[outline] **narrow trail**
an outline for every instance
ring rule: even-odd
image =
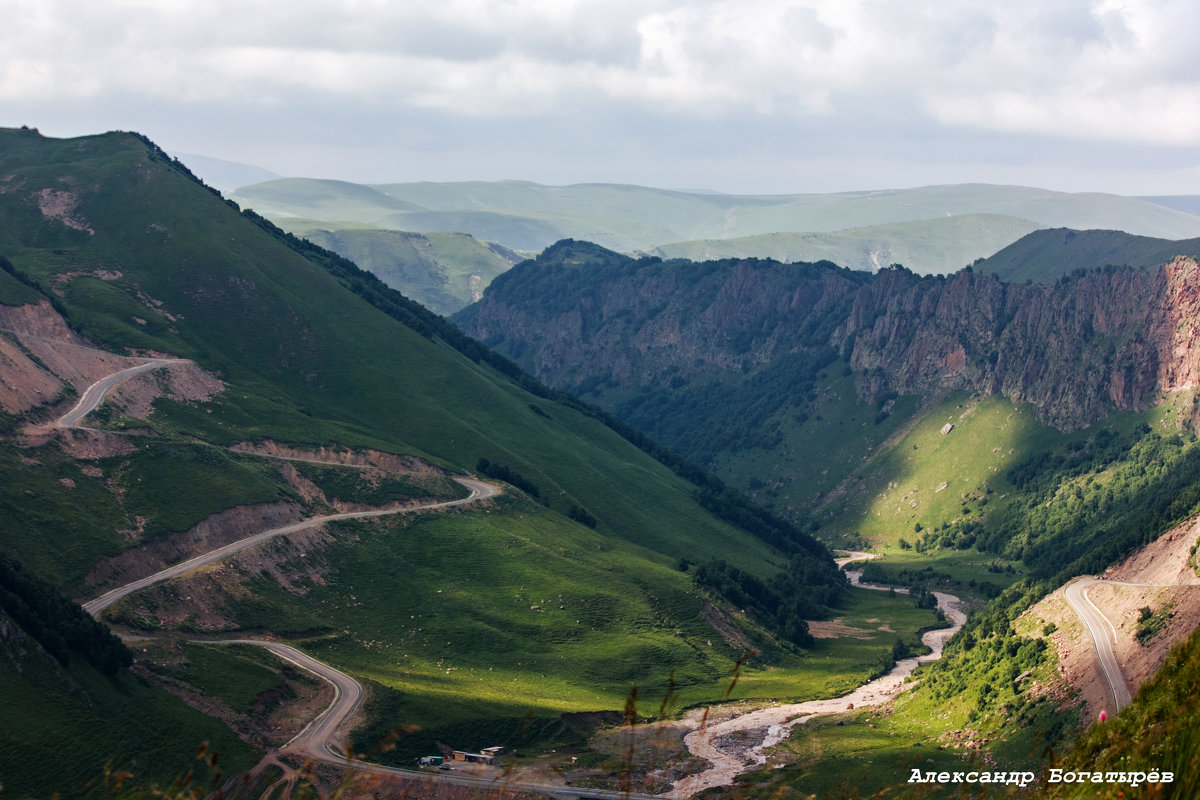
[[[927,631],[921,641],[933,651],[923,656],[898,661],[888,674],[864,684],[848,694],[835,698],[772,706],[709,725],[703,723],[703,712],[690,714],[688,721],[698,728],[685,736],[684,744],[691,754],[711,762],[711,768],[676,782],[669,795],[678,798],[687,798],[705,789],[732,784],[739,774],[767,763],[765,750],[785,740],[793,727],[818,716],[884,704],[906,689],[906,680],[918,666],[939,659],[946,643],[965,624],[966,618],[959,597],[934,591],[939,607],[952,622],[952,627]],[[852,585],[872,590],[889,591],[892,587],[861,583],[861,571],[846,571]],[[849,563],[879,557],[875,554],[852,552],[848,557],[835,559],[842,569]],[[896,589],[896,593],[907,593],[907,589]],[[759,742],[748,746],[747,741]]]
[[[109,606],[132,593],[191,571],[205,565],[210,564],[275,538],[331,522],[343,520],[385,516],[442,509],[476,502],[495,496],[498,491],[494,485],[471,479],[454,477],[454,480],[472,492],[468,497],[450,501],[440,501],[413,506],[362,511],[346,512],[311,518],[255,534],[166,568],[158,572],[114,589],[84,604],[85,611],[95,616]]]

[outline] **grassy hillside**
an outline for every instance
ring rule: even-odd
[[[143,782],[164,784],[187,769],[198,743],[207,739],[226,754],[227,767],[240,772],[255,763],[256,750],[162,689],[148,684],[128,671],[132,655],[118,639],[46,583],[6,555],[0,554],[0,696],[5,713],[0,740],[0,772],[4,790],[15,796],[60,792],[73,796],[103,796],[100,782],[106,769],[116,773],[135,769]],[[47,754],[69,752],[71,759],[47,758]]]
[[[1128,234],[1112,230],[1072,230],[1059,228],[1034,232],[976,263],[973,267],[981,272],[994,274],[1008,282],[1034,281],[1040,283],[1051,283],[1075,270],[1087,270],[1109,266],[1131,266],[1145,269],[1157,267],[1181,255],[1200,256],[1200,239],[1170,240]]]
[[[830,232],[760,234],[755,236],[662,244],[644,251],[650,255],[699,261],[733,258],[768,258],[784,262],[813,262],[825,260],[854,269],[873,271],[897,262],[921,274],[951,273],[978,259],[992,254],[1039,227],[1036,223],[1011,217],[985,214],[969,214],[939,218],[877,225]]]
[[[751,511],[707,477],[594,409],[558,397],[346,260],[298,240],[223,201],[150,143],[129,133],[56,141],[25,130],[3,132],[0,163],[7,190],[0,196],[0,251],[7,259],[4,302],[49,301],[79,333],[109,352],[151,351],[189,358],[225,384],[208,402],[156,401],[152,414],[134,419],[119,407],[97,414],[98,425],[132,431],[115,450],[76,460],[54,438],[34,449],[16,435],[24,420],[10,419],[0,461],[6,474],[0,549],[71,594],[89,596],[88,573],[98,559],[155,548],[221,509],[297,508],[300,514],[322,510],[299,495],[278,464],[223,449],[234,442],[271,440],[299,450],[366,448],[417,458],[454,473],[498,464],[538,502],[511,487],[502,501],[440,517],[355,526],[253,552],[241,573],[220,567],[193,577],[204,593],[193,596],[174,583],[129,602],[123,617],[135,626],[189,631],[281,629],[332,662],[375,682],[372,731],[406,720],[431,728],[472,717],[619,708],[629,684],[662,685],[673,669],[706,699],[740,654],[699,613],[727,602],[696,588],[677,563],[721,560],[767,580],[790,562],[832,598],[837,595],[829,554],[807,536]],[[758,642],[763,655],[752,667],[763,695],[827,691],[824,675],[816,684],[777,668],[800,665],[808,656],[734,610],[730,629]],[[890,650],[890,640],[868,656],[861,650],[829,657],[828,676],[851,681]],[[487,666],[507,679],[485,691],[469,674]],[[309,478],[331,490],[348,482],[308,468]],[[410,628],[418,614],[435,622],[416,642]]]
[[[1035,454],[993,471],[983,463],[986,485],[943,521],[890,541],[874,538],[886,555],[864,577],[895,584],[994,597],[987,605],[977,599],[965,630],[948,645],[943,659],[919,671],[920,685],[885,708],[852,711],[797,727],[772,756],[786,767],[747,774],[741,786],[749,797],[776,797],[783,788],[835,798],[853,790],[863,795],[882,790],[899,797],[958,797],[963,786],[908,786],[906,780],[914,767],[925,771],[1030,770],[1045,778],[1050,767],[1084,771],[1175,771],[1177,783],[1161,796],[1189,798],[1197,776],[1192,750],[1196,637],[1180,648],[1126,710],[1110,722],[1079,731],[1070,687],[1060,679],[1056,649],[1047,642],[1053,628],[1021,615],[1026,608],[1074,575],[1093,574],[1194,515],[1200,495],[1200,447],[1190,433],[1179,434],[1175,414],[1192,400],[1176,397],[1159,410],[1118,419],[1075,433],[1027,443],[1023,451]],[[1019,410],[999,415],[982,404],[970,413],[965,439],[1019,431]],[[969,478],[971,464],[962,462],[972,445],[947,443],[927,455],[926,469],[951,461]],[[922,457],[914,457],[904,470],[877,475],[896,478],[883,492],[897,493],[918,482]],[[1029,796],[1092,797],[1098,787],[1088,785],[1029,791]],[[1107,786],[1102,796],[1160,796],[1127,786]],[[925,449],[919,424],[894,453],[905,454],[913,442]],[[854,779],[831,766],[853,763]],[[876,522],[876,509],[861,516],[864,527]],[[1050,544],[1042,549],[1024,546],[1039,537]],[[895,543],[901,537],[916,542],[905,549]],[[851,512],[858,500],[848,499],[844,505]],[[934,413],[934,423],[950,405]],[[932,507],[921,511],[939,519]]]
[[[447,316],[480,298],[483,289],[494,277],[523,259],[516,253],[499,245],[480,241],[467,234],[446,232],[420,234],[377,228],[330,228],[329,223],[283,218],[278,221],[282,228],[347,258],[379,277],[383,282],[437,313]]]
[[[1141,688],[1132,705],[1107,724],[1093,726],[1070,751],[1063,755],[1058,766],[1065,771],[1080,772],[1173,773],[1173,781],[1153,790],[1165,797],[1192,797],[1200,793],[1200,777],[1195,764],[1200,724],[1196,687],[1200,677],[1200,635],[1199,631],[1174,650],[1155,678]],[[1089,782],[1044,787],[1037,797],[1078,798],[1095,796],[1095,787]],[[1124,790],[1127,797],[1143,790],[1148,797],[1152,790],[1144,778],[1140,787],[1129,792],[1128,787],[1110,787],[1113,793]]]

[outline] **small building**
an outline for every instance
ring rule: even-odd
[[[472,753],[464,751],[452,751],[452,758],[457,761],[471,763],[476,763],[488,765],[498,765],[498,759],[494,756],[483,753]]]
[[[439,755],[437,756],[429,756],[421,757],[418,762],[419,766],[441,766],[444,762],[444,757]]]

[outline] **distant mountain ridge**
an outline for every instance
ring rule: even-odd
[[[1033,281],[1039,283],[1050,283],[1072,272],[1111,266],[1131,266],[1143,269],[1153,269],[1180,256],[1200,257],[1200,238],[1171,240],[1127,234],[1121,231],[1103,230],[1076,230],[1056,228],[1035,231],[973,265],[977,271],[993,274],[1007,282]]]
[[[1162,195],[1158,196],[1141,196],[1140,199],[1190,214],[1200,215],[1200,195]]]
[[[696,261],[757,257],[788,263],[828,260],[841,266],[871,272],[899,263],[925,274],[950,273],[958,270],[987,253],[993,253],[1014,240],[1039,228],[1037,223],[1009,216],[990,214],[966,214],[827,232],[773,233],[739,238],[703,240],[660,245],[640,252],[665,259],[680,258]]]
[[[1038,228],[1119,229],[1134,234],[1174,240],[1200,236],[1200,217],[1140,199],[1100,194],[1071,194],[1024,187],[964,185],[817,195],[745,196],[675,191],[625,185],[595,184],[548,186],[522,181],[358,185],[341,181],[291,178],[241,187],[229,196],[288,229],[323,228],[327,244],[411,295],[425,291],[420,282],[406,284],[402,276],[425,268],[399,251],[368,250],[348,242],[365,234],[347,232],[367,228],[424,233],[459,231],[514,251],[534,253],[563,238],[594,242],[611,250],[699,260],[738,257],[771,258],[788,262],[826,260],[869,272],[898,262],[921,274],[949,273],[996,252]],[[462,267],[447,261],[437,280],[447,284]],[[435,301],[449,312],[457,310],[444,294]]]
[[[241,186],[284,178],[273,171],[256,166],[190,153],[176,153],[176,157],[188,165],[189,169],[207,184],[223,192],[232,191]]]
[[[754,196],[694,194],[627,185],[586,184],[558,187],[519,181],[358,185],[343,182],[293,178],[238,188],[230,197],[268,217],[298,216],[331,221],[352,221],[420,232],[456,229],[518,249],[540,249],[561,238],[585,239],[620,252],[700,239],[724,239],[785,232],[824,232],[969,214],[993,214],[1027,220],[1043,227],[1118,229],[1134,234],[1176,239],[1200,236],[1200,217],[1134,198],[1092,193],[1071,194],[1033,188],[973,184],[817,195]],[[512,226],[514,241],[504,239],[505,221]]]

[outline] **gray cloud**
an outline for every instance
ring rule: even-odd
[[[377,178],[526,177],[552,182],[605,179],[776,191],[807,190],[783,184],[801,174],[862,184],[873,169],[879,186],[951,180],[1017,181],[1042,162],[1061,187],[1136,192],[1193,191],[1200,176],[1200,70],[1191,39],[1200,17],[1190,0],[1011,0],[1006,4],[847,0],[411,0],[407,2],[307,0],[179,0],[168,4],[142,0],[14,0],[16,7],[0,34],[0,104],[7,124],[41,124],[47,133],[78,134],[109,127],[138,128],[170,148],[259,163],[279,172]],[[1132,168],[1125,165],[1166,162],[1176,167]]]

